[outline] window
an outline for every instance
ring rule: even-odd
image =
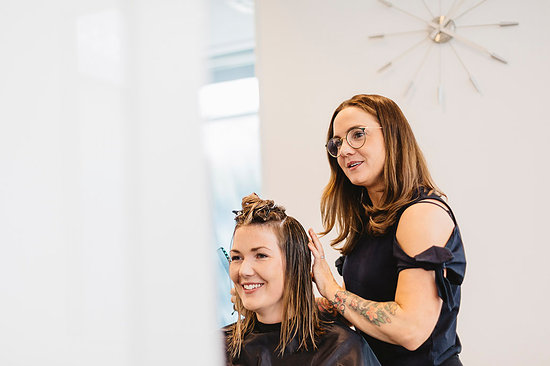
[[[253,192],[260,194],[261,182],[260,165],[261,161],[258,110],[259,100],[257,80],[254,76],[254,34],[252,1],[222,0],[210,0],[211,37],[209,51],[209,71],[210,83],[204,86],[199,93],[200,110],[204,120],[203,133],[205,153],[212,201],[213,255],[220,245],[229,253],[234,226],[234,216],[231,211],[240,208],[242,197]],[[232,284],[221,262],[218,268],[218,324],[223,326],[235,321],[229,292]]]

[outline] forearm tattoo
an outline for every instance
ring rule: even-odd
[[[365,318],[371,323],[377,326],[381,326],[382,324],[391,323],[391,316],[395,316],[398,306],[394,301],[381,303],[362,299],[355,295],[347,291],[343,290],[336,292],[334,298],[331,302],[334,308],[340,313],[344,315],[346,308],[350,308]]]
[[[318,308],[319,311],[335,317],[339,314],[338,313],[336,309],[330,301],[325,298],[321,297],[323,298],[317,298],[316,301]]]

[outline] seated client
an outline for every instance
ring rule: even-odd
[[[285,214],[285,209],[269,200],[262,200],[254,193],[242,199],[242,210],[236,212],[236,223],[231,251],[230,274],[236,290],[235,307],[239,314],[237,322],[223,328],[225,336],[227,365],[313,365],[317,366],[340,365],[380,365],[371,349],[360,335],[347,326],[337,321],[321,320],[316,306],[312,287],[311,264],[311,255],[308,245],[308,237],[302,225],[295,219]]]

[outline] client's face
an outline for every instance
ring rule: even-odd
[[[231,253],[230,275],[236,290],[246,309],[256,312],[259,321],[265,323],[274,323],[281,322],[283,305],[282,301],[284,285],[284,261],[282,253],[279,247],[277,237],[271,228],[260,225],[246,225],[237,229],[234,235]]]

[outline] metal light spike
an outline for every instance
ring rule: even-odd
[[[403,95],[406,96],[407,96],[413,87],[414,86],[414,82],[412,81],[410,81],[407,86],[405,90],[404,91]]]
[[[497,60],[505,64],[509,63],[505,60],[505,59],[500,56],[499,56],[494,53],[490,53],[490,55],[492,58]]]
[[[473,77],[473,75],[472,77],[470,74],[469,79],[471,83],[479,94],[482,94],[480,89],[477,83]]]
[[[379,73],[383,71],[392,66],[392,62],[389,62],[387,63],[377,70],[378,73],[379,71]]]
[[[424,6],[431,16],[431,19],[425,19],[412,13],[389,0],[377,0],[386,6],[416,19],[429,27],[421,29],[386,33],[379,33],[368,36],[371,39],[382,39],[394,36],[414,33],[419,32],[425,32],[426,38],[420,41],[396,56],[377,70],[380,73],[392,67],[397,60],[403,57],[426,41],[431,40],[430,44],[449,44],[455,55],[467,74],[470,82],[475,90],[482,95],[481,89],[462,59],[453,45],[456,41],[481,52],[487,57],[504,64],[509,63],[503,57],[494,53],[487,48],[456,32],[456,28],[483,27],[491,26],[496,27],[508,27],[520,25],[518,21],[501,21],[492,23],[463,25],[456,25],[455,21],[485,3],[488,0],[467,0],[475,3],[463,11],[459,10],[468,2],[465,0],[452,0],[452,4],[445,15],[434,16],[428,4],[427,0],[422,0]],[[428,49],[422,62],[410,81],[404,90],[404,95],[410,95],[414,90],[416,86],[414,82],[417,74],[427,58],[429,51]],[[444,91],[441,73],[441,48],[440,50],[440,73],[439,82],[437,88],[437,98],[440,105],[444,104]],[[445,14],[441,11],[442,5],[442,0],[431,0],[437,1],[439,10],[438,14]]]

